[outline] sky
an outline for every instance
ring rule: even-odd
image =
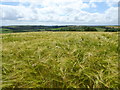
[[[2,26],[7,25],[118,25],[118,1],[120,0],[0,0],[0,13],[1,11],[0,17],[0,21]]]

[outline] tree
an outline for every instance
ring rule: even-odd
[[[85,26],[84,31],[97,31],[96,28],[90,27],[86,27]]]

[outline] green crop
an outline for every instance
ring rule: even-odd
[[[6,34],[2,34],[2,81],[3,79],[2,86],[4,88],[117,88],[117,90],[119,86],[118,73],[118,33],[92,32],[34,32],[24,33]]]

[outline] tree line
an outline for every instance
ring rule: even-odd
[[[114,27],[110,28],[112,27],[100,26],[74,26],[70,25],[72,26],[4,26],[0,27],[4,34],[4,32],[10,32],[8,31],[15,32],[31,32],[46,31],[82,31],[80,32],[84,31],[87,32],[87,31],[91,32],[94,31],[98,32],[96,31],[112,32],[115,32],[120,31],[120,28],[112,28]]]

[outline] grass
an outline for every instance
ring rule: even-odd
[[[2,74],[3,82],[2,87],[5,88],[34,88],[38,87],[45,88],[117,88],[118,90],[119,84],[120,86],[118,79],[118,33],[92,32],[31,32],[27,33],[20,33],[6,34],[2,34],[3,41],[2,60]]]

